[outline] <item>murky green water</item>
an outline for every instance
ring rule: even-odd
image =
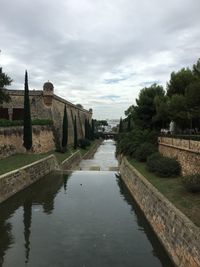
[[[115,172],[75,171],[67,175],[51,174],[17,195],[0,205],[0,266],[30,266],[34,267],[53,266],[82,267],[147,267],[158,267],[160,266],[169,267],[173,266],[136,204],[133,201],[120,179],[115,176]],[[114,147],[110,144],[106,144],[114,151]],[[97,153],[102,152],[101,147]]]

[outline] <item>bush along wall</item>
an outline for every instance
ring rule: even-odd
[[[196,174],[185,176],[182,177],[182,182],[186,189],[187,190],[190,192],[195,193],[200,192],[200,173],[196,173]]]
[[[156,154],[153,154],[147,158],[147,162],[146,164],[147,170],[149,170],[151,172],[156,172],[154,173],[161,177],[171,177],[179,175],[181,171],[181,167],[179,163],[174,159],[173,159],[166,157],[165,157],[158,153],[154,153]]]

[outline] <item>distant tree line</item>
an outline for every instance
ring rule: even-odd
[[[129,131],[132,126],[141,128],[142,129],[148,129],[156,131],[160,131],[161,128],[168,128],[170,121],[175,122],[177,132],[189,132],[197,133],[200,129],[200,60],[198,60],[196,64],[194,64],[192,69],[184,68],[176,72],[172,72],[169,82],[167,82],[166,90],[160,85],[154,84],[149,87],[143,88],[140,92],[135,105],[131,105],[125,112],[127,118],[123,120],[123,124],[127,126],[123,129]]]

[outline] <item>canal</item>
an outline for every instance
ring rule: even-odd
[[[95,155],[93,160],[82,161],[80,165],[81,171],[73,171],[64,175],[56,173],[47,176],[0,205],[0,266],[10,267],[14,266],[51,267],[57,266],[74,267],[127,267],[172,267],[173,265],[141,212],[115,171],[108,171],[109,169],[118,166],[115,157],[115,146],[113,141],[107,140],[101,145]],[[89,171],[90,167],[99,165],[101,171]]]

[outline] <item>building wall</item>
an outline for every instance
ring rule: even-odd
[[[198,141],[179,139],[163,137],[160,137],[158,141],[159,141],[159,152],[163,155],[171,158],[175,158],[180,164],[182,168],[182,175],[187,175],[196,173],[200,173],[200,142]]]
[[[23,145],[23,127],[19,126],[15,127],[4,127],[0,128],[0,159],[4,158],[17,153],[25,153],[26,151]],[[32,152],[37,153],[44,153],[46,152],[55,150],[55,146],[54,137],[53,135],[52,128],[48,126],[33,126],[33,143]]]
[[[183,214],[176,208],[155,188],[128,162],[126,158],[122,158],[120,164],[120,171],[122,179],[133,197],[140,207],[153,229],[159,239],[174,262],[177,267],[200,267],[200,229],[196,226]]]
[[[75,105],[66,100],[59,97],[53,93],[53,86],[51,83],[45,83],[51,85],[52,89],[45,88],[45,84],[43,90],[44,91],[32,90],[29,91],[29,95],[31,111],[31,115],[32,119],[48,119],[52,120],[56,131],[61,141],[62,137],[62,125],[65,105],[66,105],[68,118],[68,144],[73,144],[74,130],[74,120],[76,115],[78,139],[84,138],[85,134],[85,119],[91,120],[92,116],[92,112],[89,111]],[[24,90],[7,90],[12,100],[8,103],[3,103],[0,108],[8,109],[9,117],[11,121],[15,116],[20,116],[21,112],[19,111],[21,110],[23,114],[24,98]],[[19,114],[17,115],[15,114],[15,110]],[[22,115],[21,119],[24,117]],[[1,119],[1,113],[0,116]]]

